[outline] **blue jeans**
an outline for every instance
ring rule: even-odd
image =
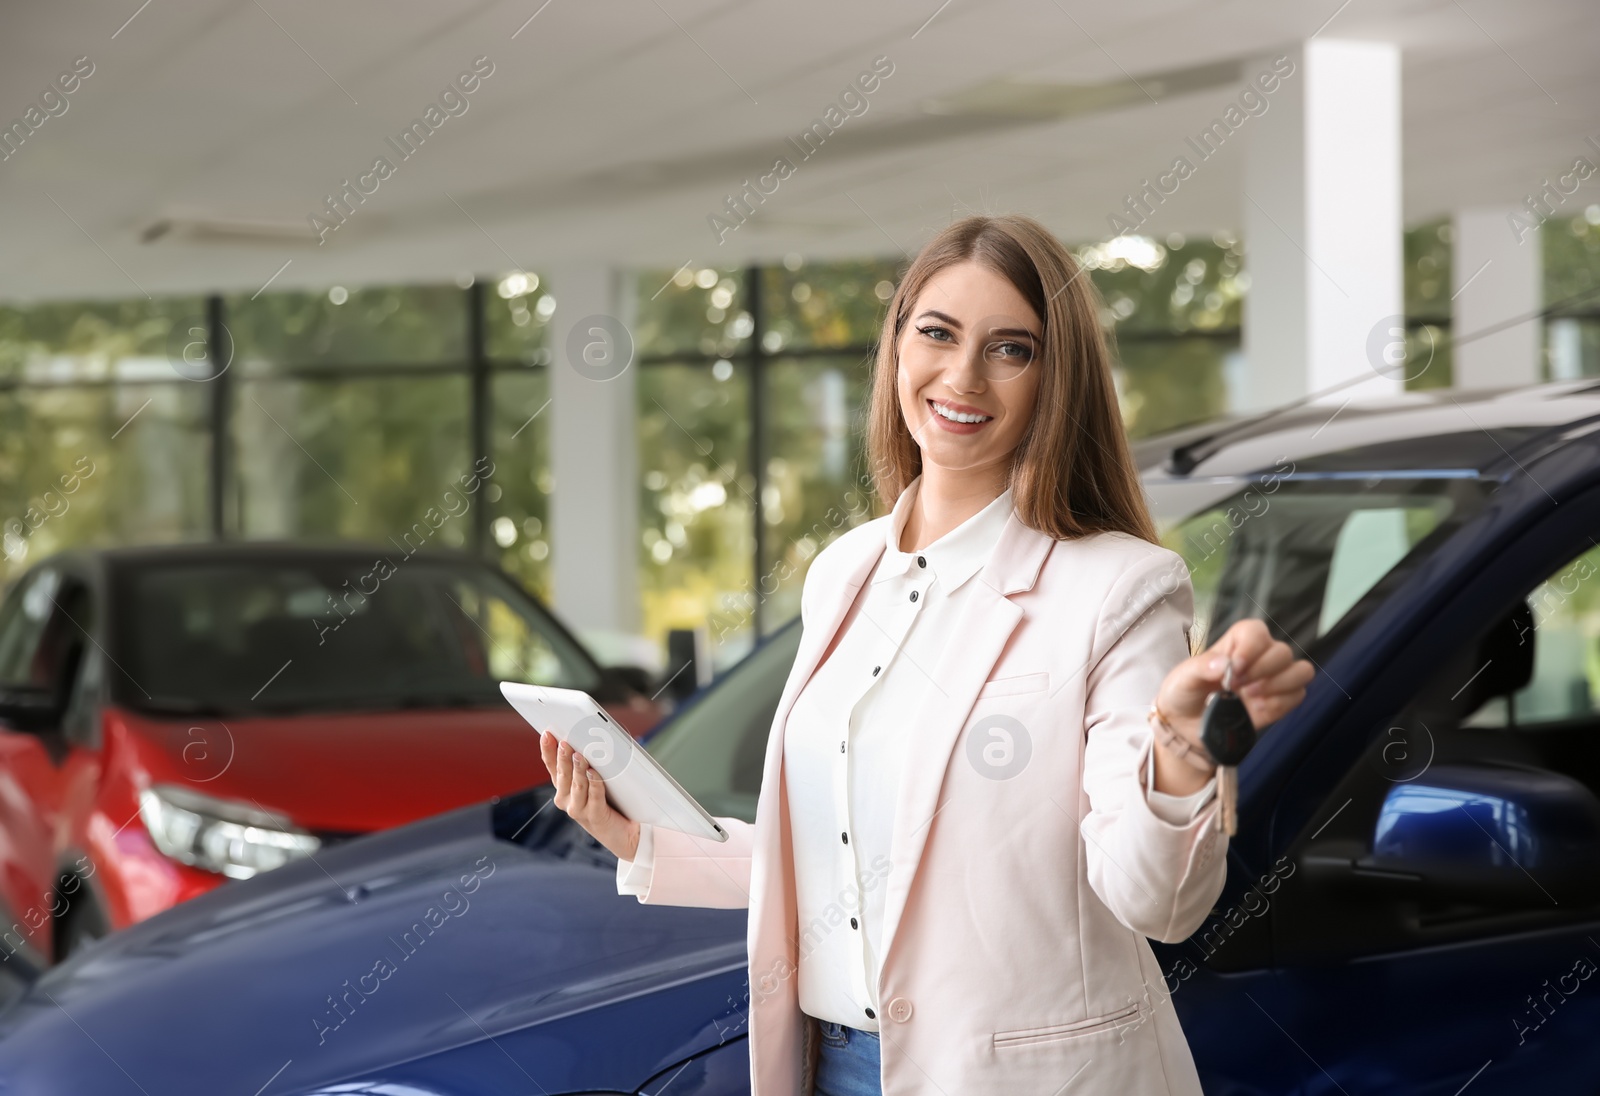
[[[821,1037],[815,1089],[815,1096],[881,1096],[880,1071],[880,1039],[878,1033],[852,1028],[833,1021],[817,1020]]]

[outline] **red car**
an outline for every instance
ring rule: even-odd
[[[129,925],[233,878],[247,877],[335,842],[546,781],[534,733],[501,698],[497,682],[510,680],[586,689],[635,736],[646,732],[662,713],[615,672],[602,669],[569,633],[505,573],[468,555],[256,544],[183,546],[69,553],[41,562],[18,580],[0,606],[0,930],[10,960],[40,968],[110,930]]]

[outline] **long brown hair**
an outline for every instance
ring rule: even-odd
[[[1103,531],[1121,531],[1154,543],[1157,536],[1120,415],[1107,345],[1099,323],[1100,296],[1068,251],[1032,217],[1012,216],[968,216],[944,229],[923,247],[900,281],[885,317],[876,355],[868,425],[868,455],[878,499],[887,510],[921,469],[921,454],[903,418],[897,394],[898,342],[916,301],[930,279],[944,267],[975,260],[1010,281],[1042,321],[1042,352],[1034,363],[1042,370],[1033,417],[1015,452],[1009,475],[1018,517],[1028,526],[1061,540]]]

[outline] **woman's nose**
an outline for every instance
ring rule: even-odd
[[[963,353],[954,357],[947,365],[943,379],[947,387],[958,393],[972,393],[981,392],[987,385],[982,345],[975,343],[965,348]]]

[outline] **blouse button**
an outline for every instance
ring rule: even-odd
[[[855,929],[859,927],[858,923],[857,918],[853,917],[850,920],[851,927]]]
[[[875,1018],[876,1015],[873,1009],[869,1007],[865,1007],[865,1013],[868,1018]]]
[[[846,745],[845,741],[841,741],[840,748],[842,753],[846,752]]]
[[[926,568],[926,562],[925,557],[919,555],[916,558],[917,565],[921,568]]]
[[[915,603],[918,599],[919,595],[917,591],[912,591],[910,595],[910,601]]]
[[[842,841],[844,844],[848,844],[848,835],[846,831],[841,834]]]
[[[881,670],[881,665],[879,666],[875,666],[872,671],[873,676],[877,676]]]

